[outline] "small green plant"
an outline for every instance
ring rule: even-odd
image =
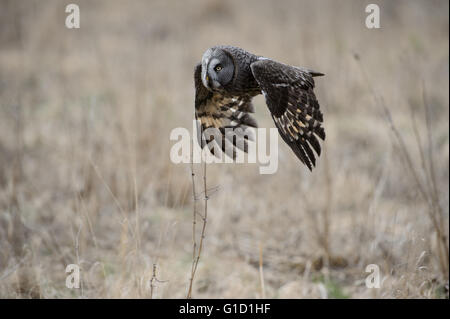
[[[340,285],[337,281],[332,278],[327,278],[323,275],[320,275],[315,278],[312,280],[316,283],[321,283],[325,286],[328,298],[333,299],[347,299],[351,297],[343,291]]]

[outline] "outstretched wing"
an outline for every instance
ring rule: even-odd
[[[277,128],[284,141],[288,144],[300,160],[311,170],[315,163],[315,155],[312,149],[316,152],[319,157],[321,151],[321,147],[317,137],[325,140],[325,131],[321,125],[323,121],[323,116],[319,108],[319,104],[313,91],[314,85],[313,76],[322,75],[323,74],[308,70],[294,67],[280,63],[267,59],[262,59],[251,64],[252,72],[260,87]]]
[[[214,143],[216,143],[225,154],[234,159],[236,158],[236,147],[246,152],[248,151],[248,140],[253,140],[253,132],[250,128],[256,128],[257,124],[254,118],[248,113],[254,113],[254,108],[252,104],[250,95],[233,96],[217,91],[209,91],[203,84],[201,80],[201,65],[200,63],[195,67],[194,78],[196,92],[195,99],[195,115],[197,122],[198,143],[201,147],[208,146],[210,152],[216,156],[220,154],[215,153]]]

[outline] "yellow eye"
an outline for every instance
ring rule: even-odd
[[[216,72],[221,71],[222,70],[222,66],[220,65],[218,65],[214,68]]]

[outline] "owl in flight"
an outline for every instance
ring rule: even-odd
[[[313,91],[314,87],[314,77],[324,74],[303,68],[286,65],[264,57],[255,55],[237,47],[229,46],[216,46],[209,49],[204,53],[201,63],[197,64],[194,74],[195,86],[195,116],[197,121],[199,143],[201,147],[207,146],[215,156],[213,144],[217,143],[225,154],[236,159],[236,148],[248,152],[248,140],[254,139],[248,128],[257,128],[257,123],[250,113],[254,113],[254,108],[251,101],[254,96],[262,93],[272,117],[280,135],[300,160],[311,170],[316,161],[314,151],[319,156],[321,152],[321,147],[317,137],[325,140],[325,132],[322,126],[323,116],[319,108],[319,104]]]

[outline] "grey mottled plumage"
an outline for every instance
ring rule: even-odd
[[[207,50],[202,57],[202,62],[196,66],[194,74],[196,92],[195,99],[195,115],[201,126],[200,144],[203,148],[206,144],[214,154],[214,149],[211,145],[213,140],[220,144],[224,152],[231,149],[232,153],[227,152],[228,156],[235,158],[235,147],[247,151],[247,141],[253,138],[248,128],[257,127],[257,123],[250,114],[255,111],[251,101],[254,96],[262,93],[277,128],[284,141],[288,144],[300,160],[311,170],[315,163],[315,153],[320,156],[321,148],[318,138],[325,140],[325,133],[322,124],[323,116],[319,108],[319,104],[313,91],[314,87],[313,77],[324,74],[280,63],[270,59],[255,55],[237,47],[227,46],[217,46]]]

